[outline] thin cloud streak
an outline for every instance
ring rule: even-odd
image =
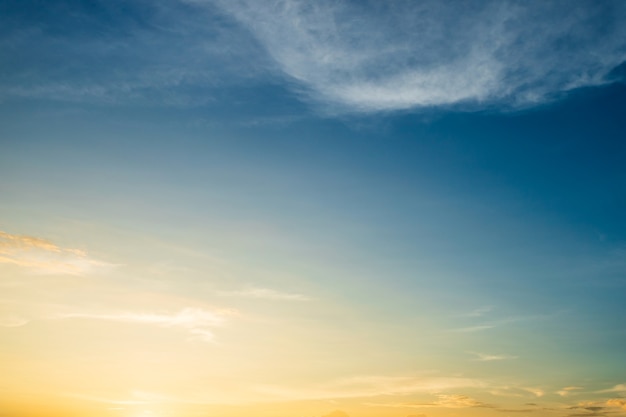
[[[367,405],[374,406],[379,406],[397,408],[494,408],[492,406],[465,395],[454,394],[450,395],[446,394],[437,394],[437,400],[430,402],[413,402],[391,403],[367,403]]]
[[[226,297],[236,297],[260,299],[275,300],[298,301],[307,301],[311,298],[301,294],[283,292],[271,289],[265,288],[252,287],[241,290],[231,291],[218,291],[218,295]]]
[[[484,382],[476,379],[460,377],[401,377],[379,376],[366,376],[340,379],[320,386],[299,389],[290,387],[264,385],[255,387],[257,392],[281,400],[304,400],[372,397],[382,395],[407,395],[415,393],[437,393],[459,388],[478,388],[486,386]]]
[[[235,315],[236,311],[228,310],[209,311],[196,308],[187,308],[173,314],[135,313],[101,314],[79,313],[62,314],[55,317],[57,319],[87,319],[154,325],[162,327],[172,327],[185,329],[190,333],[201,340],[206,341],[214,341],[214,335],[208,328],[224,325],[227,317]]]
[[[516,356],[504,354],[489,354],[477,352],[469,352],[472,354],[478,356],[473,360],[480,361],[498,361],[516,359],[519,358]]]

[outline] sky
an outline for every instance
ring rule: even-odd
[[[540,1],[154,0],[6,0],[0,7],[0,417],[598,417],[626,415],[626,1]]]

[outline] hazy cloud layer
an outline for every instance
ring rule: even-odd
[[[546,101],[555,93],[583,86],[602,84],[610,71],[626,59],[626,6],[625,2],[567,1],[492,1],[456,2],[424,1],[371,2],[282,0],[271,2],[259,2],[251,0],[215,0],[219,5],[250,30],[276,62],[279,68],[302,88],[303,96],[345,111],[372,112],[469,103],[482,106],[497,102],[512,106],[525,106]]]

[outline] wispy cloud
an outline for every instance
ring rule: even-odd
[[[496,324],[484,324],[482,325],[476,325],[458,328],[452,329],[450,330],[451,332],[468,333],[481,331],[491,329],[496,327]]]
[[[545,393],[544,389],[540,388],[532,387],[526,387],[521,389],[523,389],[523,390],[531,393],[537,397],[542,397],[546,394]]]
[[[372,397],[383,395],[406,395],[416,393],[438,393],[461,388],[476,388],[485,386],[484,382],[476,379],[460,377],[438,377],[430,376],[418,377],[370,376],[362,376],[336,380],[319,386],[310,386],[306,388],[300,388],[262,385],[256,388],[257,392],[278,399],[288,400]]]
[[[556,392],[559,396],[564,397],[568,396],[574,391],[580,390],[584,389],[581,387],[573,386],[569,386],[561,389]]]
[[[618,384],[611,388],[598,391],[596,392],[601,393],[613,393],[617,392],[618,393],[622,392],[626,393],[626,384]]]
[[[0,231],[0,263],[11,264],[26,268],[36,273],[45,274],[59,274],[82,275],[109,269],[115,265],[91,258],[85,251],[79,249],[63,248],[48,240],[31,236],[11,234]]]
[[[342,111],[372,112],[469,103],[481,107],[498,102],[512,106],[529,105],[544,102],[553,94],[582,86],[597,85],[606,82],[605,76],[625,59],[626,31],[623,22],[626,15],[626,5],[622,2],[596,2],[490,1],[462,3],[434,1],[380,3],[375,6],[358,2],[286,0],[259,2],[251,0],[215,0],[212,4],[217,4],[233,16],[256,37],[283,72],[300,86],[302,96]]]
[[[493,306],[483,306],[464,314],[461,314],[461,317],[481,317],[489,313],[494,310]]]
[[[255,287],[251,287],[240,290],[228,291],[218,291],[218,295],[228,297],[237,297],[261,299],[295,301],[308,301],[310,298],[302,294],[283,292],[272,289]]]
[[[234,310],[219,310],[211,311],[195,308],[188,308],[175,313],[141,313],[129,312],[109,314],[75,313],[61,314],[56,316],[57,319],[85,319],[110,321],[153,325],[163,327],[172,327],[184,329],[196,338],[206,341],[213,341],[214,337],[213,333],[210,329],[224,324],[227,318],[237,314]]]
[[[366,405],[374,406],[378,406],[398,408],[476,408],[493,408],[493,406],[479,401],[469,396],[456,394],[439,394],[435,400],[430,402],[407,402],[385,403],[369,403]]]
[[[472,354],[476,356],[478,356],[473,360],[482,361],[498,361],[515,359],[518,357],[516,356],[504,354],[489,354],[477,352],[469,352]]]
[[[379,112],[454,105],[482,108],[500,105],[510,108],[543,103],[562,91],[609,82],[607,74],[626,59],[625,3],[620,1],[524,1],[441,2],[436,0],[379,2],[281,0],[266,2],[251,0],[188,0],[151,2],[127,1],[126,8],[135,20],[104,6],[111,21],[104,27],[99,16],[84,9],[70,15],[52,3],[46,13],[10,16],[1,21],[8,28],[0,48],[3,55],[14,57],[12,65],[3,70],[1,99],[12,96],[83,102],[134,103],[175,106],[203,105],[221,99],[221,87],[281,81],[306,101],[318,103],[329,112]],[[124,62],[112,71],[106,62]],[[64,51],[61,56],[50,51]]]

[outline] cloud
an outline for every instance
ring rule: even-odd
[[[592,413],[590,414],[576,414],[581,416],[590,415],[606,415],[605,411],[607,408],[604,403],[598,402],[588,401],[580,402],[576,405],[568,408],[574,410],[578,409],[587,411]]]
[[[184,329],[198,339],[206,341],[213,341],[214,336],[210,328],[223,325],[228,317],[237,314],[232,310],[223,310],[209,311],[197,308],[186,308],[176,313],[170,314],[140,313],[95,314],[85,313],[73,313],[56,315],[56,319],[85,319],[111,321],[153,325],[163,327],[172,327]]]
[[[607,400],[606,405],[612,407],[617,407],[621,408],[626,411],[626,399],[621,398],[617,398],[615,399],[611,399]]]
[[[493,306],[483,306],[467,313],[461,315],[461,317],[481,317],[485,315],[493,310]]]
[[[556,393],[562,397],[565,397],[570,395],[572,391],[578,390],[582,390],[584,388],[575,386],[568,386],[570,387],[565,387],[558,391]]]
[[[369,405],[399,408],[403,407],[412,408],[489,408],[493,408],[495,407],[479,401],[469,396],[456,394],[451,395],[445,394],[438,394],[436,400],[431,402],[412,402],[390,403],[369,403]]]
[[[618,384],[611,388],[603,390],[597,391],[599,393],[603,393],[622,392],[626,392],[626,384]]]
[[[284,0],[261,2],[250,0],[214,0],[210,4],[216,4],[253,34],[282,72],[290,79],[303,97],[339,111],[358,112],[376,112],[461,104],[485,107],[497,103],[513,107],[533,105],[550,99],[553,94],[580,87],[607,83],[606,75],[626,59],[626,28],[623,24],[626,14],[625,2],[511,1],[454,2],[426,1],[369,2]],[[194,4],[204,3],[198,0],[187,0]]]
[[[0,231],[0,263],[11,264],[26,268],[36,273],[43,274],[60,274],[83,275],[109,269],[115,266],[114,265],[91,258],[84,250],[61,247],[51,241],[36,237],[11,234]]]
[[[545,391],[544,390],[540,388],[530,387],[526,387],[521,389],[523,389],[523,390],[531,393],[537,397],[541,397],[545,395]]]
[[[482,325],[476,325],[453,329],[449,330],[452,332],[456,332],[465,333],[476,332],[491,329],[496,327],[496,325],[494,324],[486,324]]]
[[[281,0],[262,2],[254,0],[167,0],[155,2],[125,1],[122,14],[114,2],[99,2],[99,7],[90,9],[68,0],[74,13],[66,13],[66,2],[51,3],[44,13],[26,14],[9,7],[0,21],[5,30],[0,47],[0,54],[14,58],[0,73],[0,100],[9,96],[83,102],[192,106],[224,101],[222,87],[281,82],[305,100],[328,112],[369,113],[446,106],[469,108],[515,108],[544,103],[560,93],[580,87],[600,85],[620,78],[617,68],[626,58],[626,5],[623,1],[520,1],[442,2],[437,0],[380,2]],[[24,9],[37,6],[33,0],[24,0]]]
[[[453,389],[482,387],[486,384],[481,381],[475,379],[459,377],[434,377],[430,376],[418,377],[378,376],[361,376],[357,377],[339,379],[325,384],[303,388],[264,385],[256,388],[257,392],[280,399],[290,400],[348,398],[370,397],[384,395],[406,395],[416,393],[438,393]]]
[[[469,352],[477,356],[477,358],[473,360],[482,361],[497,361],[515,359],[518,357],[516,356],[509,355],[503,354],[498,354],[496,355],[492,354],[488,354],[476,352]]]
[[[237,297],[250,298],[274,300],[299,301],[306,301],[310,298],[301,294],[281,292],[276,290],[264,288],[251,287],[242,290],[232,291],[219,291],[217,295],[229,297]]]

